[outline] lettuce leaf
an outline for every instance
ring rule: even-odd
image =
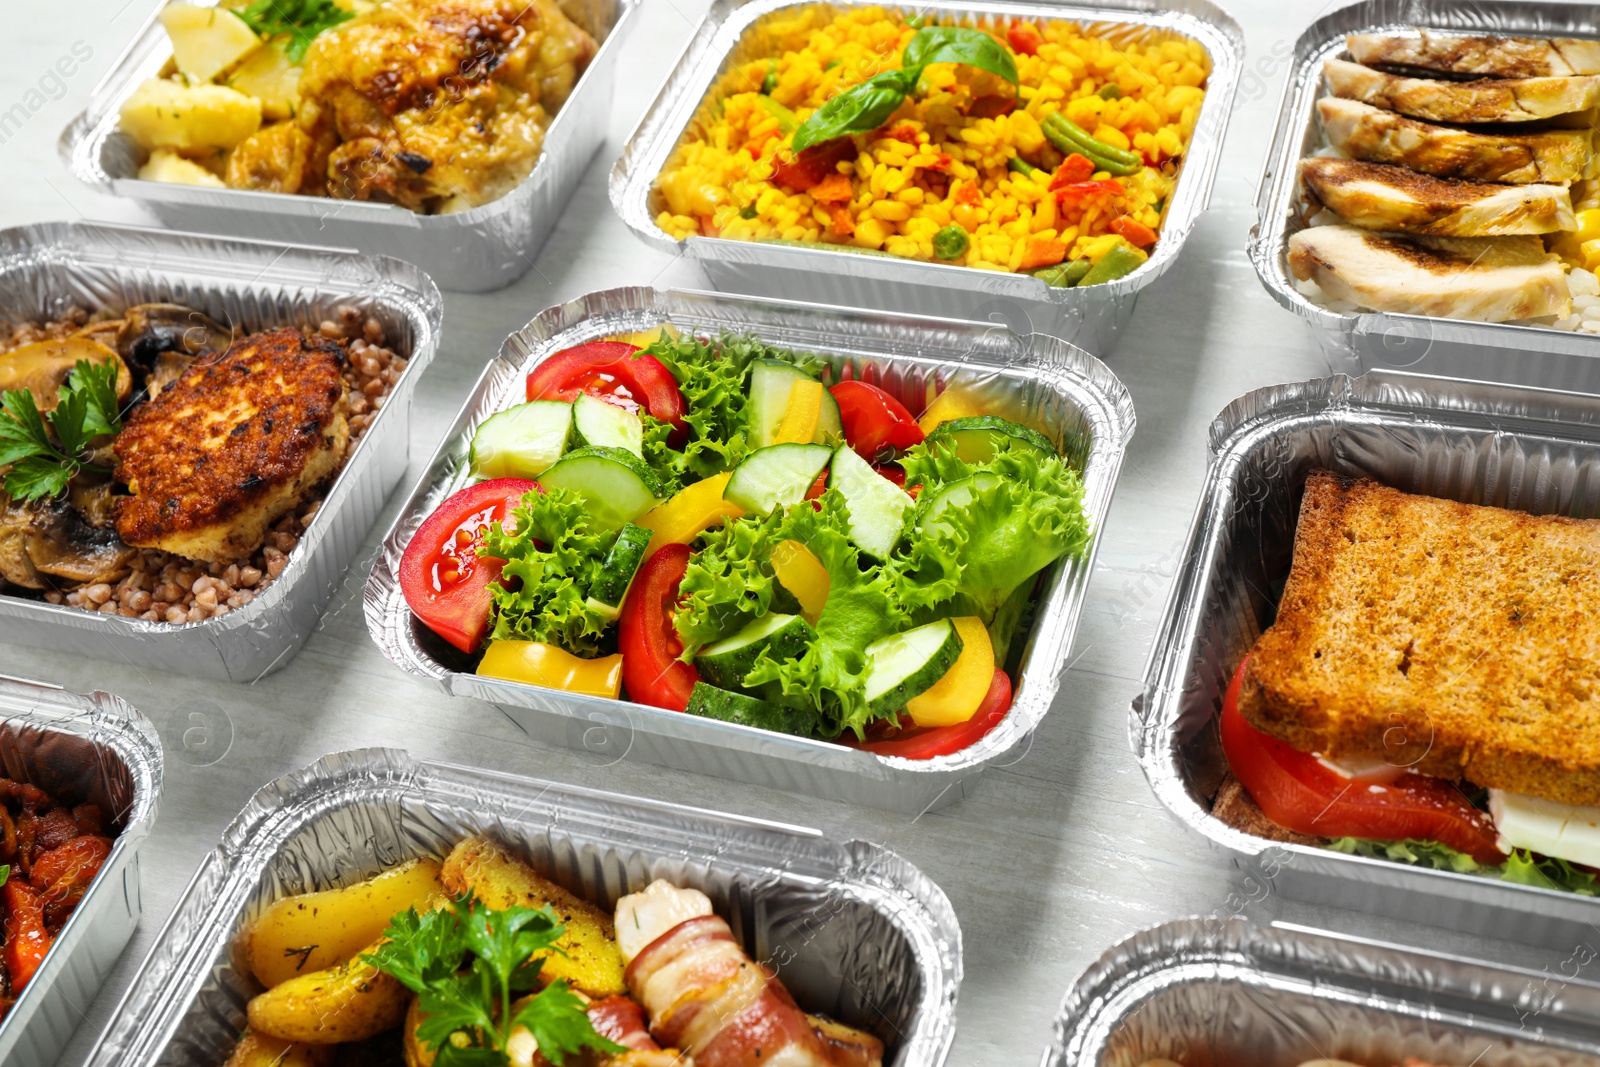
[[[640,416],[643,428],[642,445],[644,461],[657,476],[662,484],[661,499],[668,499],[682,488],[687,471],[687,458],[684,453],[672,448],[668,441],[675,429],[671,424],[655,418],[646,412],[641,412]],[[699,480],[691,477],[690,481]]]
[[[685,648],[685,657],[691,656],[703,645],[727,636],[772,610],[778,584],[768,561],[773,547],[782,539],[774,536],[786,519],[780,510],[765,518],[749,516],[722,524],[701,534],[701,548],[692,556],[680,587],[680,602],[673,621]]]
[[[530,640],[556,645],[582,657],[598,655],[609,620],[586,604],[589,587],[599,574],[614,536],[590,531],[582,498],[570,490],[558,488],[542,493],[530,493],[512,513],[514,532],[507,532],[497,523],[483,538],[482,554],[506,560],[502,575],[516,580],[509,589],[499,585],[492,588],[495,623],[490,639]]]
[[[1325,847],[1332,851],[1435,869],[1474,874],[1510,882],[1559,890],[1587,896],[1600,895],[1600,887],[1594,874],[1580,869],[1565,860],[1535,854],[1523,849],[1514,849],[1502,865],[1486,866],[1478,863],[1472,857],[1437,842],[1412,839],[1400,841],[1381,841],[1344,837],[1332,841]]]

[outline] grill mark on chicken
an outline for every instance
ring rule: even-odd
[[[1530,122],[1591,109],[1600,103],[1600,76],[1543,77],[1516,79],[1481,79],[1451,82],[1427,78],[1401,77],[1339,59],[1327,60],[1323,69],[1332,94],[1433,122],[1460,123]]]
[[[1577,227],[1569,193],[1565,187],[1545,184],[1513,185],[1468,182],[1434,177],[1397,166],[1345,159],[1315,157],[1301,161],[1300,172],[1308,194],[1344,220],[1362,228],[1454,236],[1495,236],[1552,232]]]
[[[1380,34],[1349,35],[1345,41],[1352,58],[1361,63],[1497,77],[1514,78],[1600,74],[1600,42],[1573,38],[1549,38],[1441,35],[1423,32],[1415,38]]]

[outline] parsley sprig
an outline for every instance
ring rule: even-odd
[[[83,456],[90,441],[97,436],[116,433],[122,428],[116,393],[117,363],[113,361],[99,363],[79,359],[58,393],[58,404],[46,416],[40,413],[30,390],[8,390],[0,398],[0,468],[10,465],[3,482],[9,496],[27,502],[64,493],[72,477],[84,470],[107,473],[109,469],[87,463]]]
[[[538,986],[542,959],[530,958],[537,952],[553,948],[564,930],[549,907],[490,909],[468,894],[421,915],[414,908],[395,916],[385,934],[389,940],[362,960],[391,975],[418,996],[423,1019],[416,1036],[437,1052],[436,1067],[502,1067],[509,1063],[505,1048],[513,1030],[523,1026],[532,1034],[540,1053],[558,1067],[584,1047],[612,1055],[626,1050],[595,1032],[581,999],[561,980],[550,983],[513,1010],[513,1001]]]
[[[313,38],[325,31],[353,18],[354,14],[330,0],[257,0],[236,13],[262,39],[280,35],[289,35],[283,50],[291,63],[300,65]]]

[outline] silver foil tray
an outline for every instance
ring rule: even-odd
[[[1600,899],[1470,875],[1423,869],[1306,846],[1278,844],[1234,830],[1210,814],[1210,803],[1227,770],[1215,723],[1228,681],[1269,620],[1289,567],[1304,480],[1316,466],[1372,478],[1403,491],[1485,505],[1581,517],[1600,516],[1600,397],[1389,372],[1371,372],[1355,380],[1342,375],[1258,390],[1233,401],[1210,428],[1210,465],[1184,557],[1148,660],[1143,691],[1133,704],[1131,743],[1157,796],[1179,819],[1292,897],[1560,949],[1584,942],[1600,919]]]
[[[626,757],[865,805],[917,812],[958,800],[977,775],[1024,743],[1052,704],[1066,663],[1123,454],[1134,428],[1133,404],[1125,388],[1101,362],[1052,336],[1019,336],[1002,327],[701,293],[630,288],[598,292],[545,311],[506,341],[498,358],[490,363],[385,540],[366,587],[366,616],[372,637],[392,662],[447,692],[491,701],[537,739],[617,759]],[[816,354],[835,368],[874,368],[877,383],[919,412],[937,390],[953,382],[981,390],[999,413],[1047,426],[1085,476],[1085,508],[1096,536],[1085,559],[1049,571],[1037,621],[1027,642],[1012,711],[989,735],[965,751],[929,760],[887,758],[835,745],[615,700],[592,698],[475,675],[466,660],[414,620],[395,580],[399,561],[412,534],[438,503],[468,481],[467,452],[473,430],[491,414],[522,401],[525,375],[542,360],[568,347],[612,334],[654,327],[667,320],[688,333],[752,332],[767,341]]]
[[[626,145],[610,176],[611,202],[626,224],[647,244],[697,259],[716,288],[832,305],[874,307],[920,314],[998,321],[1019,332],[1049,332],[1100,356],[1109,351],[1132,313],[1138,293],[1172,266],[1200,215],[1208,205],[1245,50],[1242,29],[1223,9],[1205,0],[1172,0],[1159,4],[1130,0],[1083,4],[983,0],[914,5],[919,15],[972,21],[985,16],[1078,21],[1114,38],[1150,31],[1196,39],[1213,62],[1206,97],[1161,234],[1150,260],[1127,278],[1087,288],[1055,289],[1030,276],[832,250],[702,237],[676,241],[656,224],[652,188],[685,131],[701,114],[711,88],[727,69],[744,58],[742,39],[752,24],[775,11],[809,4],[810,0],[716,0]],[[866,7],[874,0],[833,0],[832,7]]]
[[[120,107],[142,81],[157,75],[172,53],[168,39],[158,20],[159,3],[111,69],[93,89],[89,105],[62,132],[57,149],[71,174],[92,190],[137,201],[168,227],[259,239],[348,248],[399,258],[417,264],[447,290],[484,291],[504,287],[529,269],[605,137],[609,124],[619,48],[642,0],[559,0],[563,9],[602,45],[570,96],[548,128],[541,153],[530,175],[503,197],[476,208],[448,215],[420,215],[397,205],[231,189],[203,188],[137,179],[144,152],[118,128]]]
[[[1600,391],[1600,336],[1536,327],[1367,311],[1339,313],[1317,304],[1297,291],[1285,257],[1288,237],[1302,228],[1298,161],[1325,145],[1314,104],[1321,95],[1323,62],[1344,55],[1347,34],[1385,32],[1414,37],[1420,29],[1461,34],[1510,34],[1530,36],[1600,36],[1600,25],[1593,5],[1492,0],[1457,3],[1450,0],[1367,0],[1338,9],[1311,24],[1296,43],[1274,134],[1256,196],[1257,217],[1247,251],[1261,281],[1274,300],[1307,322],[1334,371],[1356,374],[1373,369],[1410,370],[1427,374],[1590,392]]]
[[[410,361],[378,415],[351,454],[279,579],[247,605],[218,618],[178,626],[92,612],[0,593],[0,639],[222,680],[251,681],[282,666],[309,636],[387,497],[408,466],[412,393],[417,379],[435,354],[442,322],[442,300],[431,279],[408,263],[346,251],[244,241],[80,221],[0,229],[0,317],[7,321],[53,319],[73,306],[119,310],[140,302],[167,301],[190,305],[217,319],[252,330],[326,319],[338,305],[351,305],[383,322],[391,346]]]
[[[81,1026],[84,1006],[93,999],[130,938],[141,914],[139,851],[156,817],[163,776],[162,749],[154,728],[145,717],[117,697],[101,692],[83,696],[64,692],[57,686],[0,675],[0,776],[38,786],[65,803],[97,803],[116,832],[112,850],[34,976],[0,1024],[0,1063],[8,1067],[33,1067],[54,1063],[64,1045]]]
[[[1600,1063],[1600,986],[1574,979],[1595,953],[1583,942],[1557,970],[1527,971],[1281,924],[1258,928],[1238,919],[1183,919],[1142,931],[1113,947],[1088,968],[1065,999],[1041,1067],[1134,1067],[1161,1056],[1191,1067],[1293,1067],[1313,1058],[1336,1057],[1375,1067],[1389,1067],[1412,1055],[1431,1063],[1481,1067],[1597,1067]]]
[[[831,842],[815,831],[417,759],[397,750],[373,749],[329,755],[310,767],[268,784],[248,803],[198,870],[86,1064],[98,1067],[213,1067],[223,1061],[243,1026],[246,1002],[260,987],[233,963],[233,937],[270,902],[284,895],[351,883],[416,855],[442,856],[467,834],[489,833],[526,857],[540,872],[603,907],[659,878],[707,892],[752,957],[774,966],[801,1006],[871,1030],[886,1040],[894,1067],[938,1067],[950,1049],[962,966],[960,930],[948,899],[924,874],[891,852],[861,841]]]

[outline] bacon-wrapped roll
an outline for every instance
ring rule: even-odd
[[[692,1060],[675,1050],[663,1050],[649,1034],[643,1009],[633,999],[618,995],[589,1004],[587,1011],[591,1023],[598,1033],[625,1047],[629,1051],[601,1060],[603,1067],[693,1067]]]
[[[841,1067],[845,1064],[879,1067],[883,1048],[876,1039],[860,1034],[870,1044],[865,1062],[853,1055],[836,1057],[831,1041],[825,1042],[773,973],[749,959],[704,894],[657,881],[640,893],[623,898],[618,905],[616,927],[629,990],[648,1013],[654,1038],[691,1054],[697,1067]]]

